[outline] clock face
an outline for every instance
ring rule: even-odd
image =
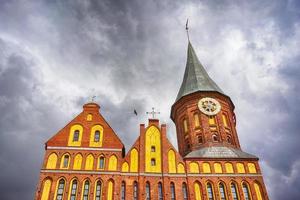
[[[198,101],[198,107],[201,112],[205,114],[210,116],[215,115],[221,110],[221,106],[219,102],[216,100],[212,98],[206,97],[207,98],[203,98]]]

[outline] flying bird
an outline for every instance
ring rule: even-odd
[[[135,108],[134,111],[134,113],[137,117],[137,112]]]

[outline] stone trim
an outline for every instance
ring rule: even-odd
[[[47,146],[47,149],[60,150],[81,150],[96,151],[113,151],[122,152],[122,149],[110,148],[96,148],[80,147],[59,147],[51,146]]]

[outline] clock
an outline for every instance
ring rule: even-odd
[[[200,99],[198,102],[198,107],[201,112],[205,114],[210,116],[215,115],[221,110],[221,106],[219,102],[216,100],[212,98],[207,97]]]

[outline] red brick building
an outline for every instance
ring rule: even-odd
[[[100,106],[95,103],[88,103],[83,106],[83,111],[55,135],[46,142],[45,147],[46,151],[35,196],[36,200],[73,200],[78,199],[82,200],[143,199],[183,199],[198,200],[203,199],[220,200],[269,200],[259,165],[258,158],[241,150],[237,133],[233,102],[216,84],[209,76],[199,61],[190,43],[189,42],[186,68],[182,84],[176,100],[171,109],[171,117],[176,126],[178,145],[179,152],[172,146],[166,135],[166,124],[160,124],[158,119],[150,119],[147,125],[141,124],[139,136],[130,150],[126,153],[122,142],[100,113]]]

